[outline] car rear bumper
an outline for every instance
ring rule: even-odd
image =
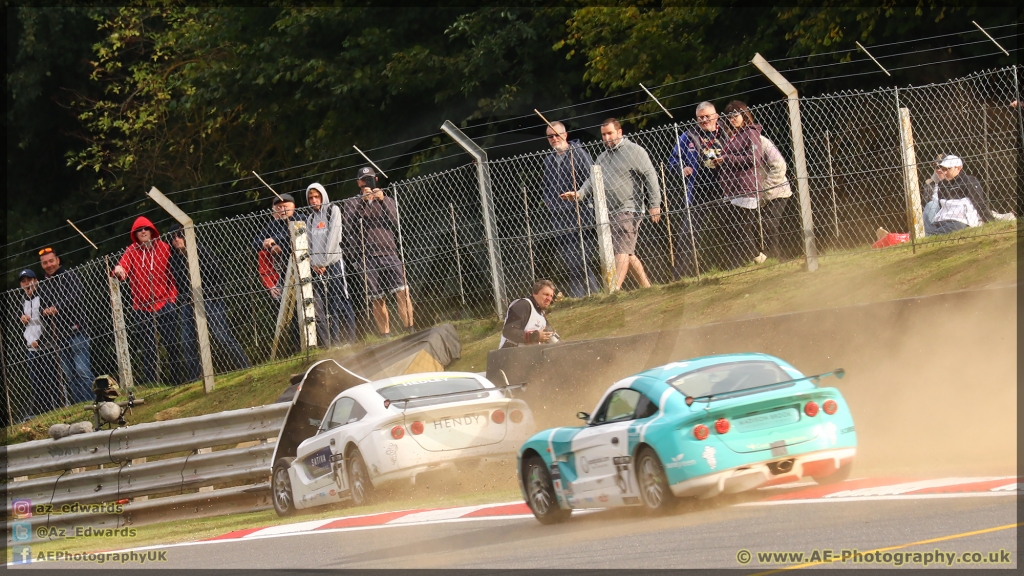
[[[671,488],[674,495],[680,497],[710,498],[724,493],[729,494],[737,493],[765,486],[780,484],[796,481],[806,476],[824,477],[836,472],[842,465],[852,462],[857,448],[843,448],[817,451],[786,458],[779,458],[755,464],[742,466],[690,479],[674,484]],[[792,469],[782,473],[773,473],[770,464],[792,461]]]

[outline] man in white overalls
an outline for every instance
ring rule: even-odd
[[[535,282],[531,290],[532,296],[528,298],[521,298],[514,301],[509,306],[503,328],[499,348],[508,348],[532,344],[557,343],[559,339],[557,335],[548,325],[546,318],[546,311],[553,301],[555,294],[555,286],[551,281],[542,279]]]

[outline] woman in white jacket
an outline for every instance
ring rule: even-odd
[[[762,134],[760,138],[762,151],[762,160],[759,164],[759,178],[761,186],[761,205],[767,255],[778,259],[781,255],[780,223],[789,199],[792,195],[792,190],[786,175],[787,167],[785,159],[774,143]]]

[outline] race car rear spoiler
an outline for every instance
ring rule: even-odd
[[[384,407],[387,409],[393,404],[401,402],[403,405],[401,409],[405,409],[409,402],[418,401],[428,399],[456,396],[491,391],[485,388],[478,390],[469,390],[430,395],[420,396],[412,398],[395,400],[384,399]],[[510,385],[503,371],[500,371],[505,382],[505,386],[495,386],[493,390],[503,392],[515,389],[525,389],[529,383],[525,382],[513,385]]]

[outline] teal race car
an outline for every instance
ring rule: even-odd
[[[585,426],[548,429],[532,436],[519,450],[517,467],[523,497],[539,521],[548,524],[566,520],[573,509],[639,505],[653,511],[667,510],[678,497],[709,498],[812,477],[821,484],[839,482],[848,477],[856,451],[856,434],[850,410],[838,389],[816,386],[820,379],[832,375],[842,379],[842,370],[807,377],[785,361],[765,354],[744,353],[703,357],[667,364],[618,381],[607,390],[592,415],[581,412],[576,415],[587,422]]]

